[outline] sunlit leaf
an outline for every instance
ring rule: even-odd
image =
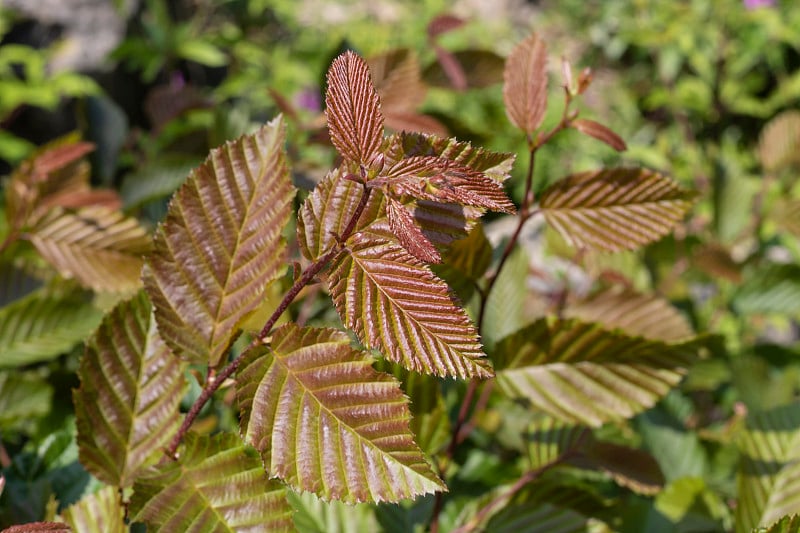
[[[365,344],[384,353],[388,359],[414,371],[452,377],[489,377],[492,373],[488,361],[484,356],[474,327],[465,313],[453,299],[446,284],[432,273],[426,265],[413,257],[401,246],[393,242],[390,230],[373,225],[368,232],[360,232],[353,236],[348,247],[349,253],[340,255],[332,266],[329,285],[334,302],[345,326],[353,330]]]
[[[175,432],[180,421],[178,408],[185,391],[181,361],[171,353],[158,334],[149,303],[141,291],[134,299],[120,304],[106,316],[99,328],[87,343],[87,348],[79,369],[81,385],[74,393],[81,463],[97,478],[113,486],[129,487],[143,469],[164,455],[162,451]]]
[[[544,118],[547,104],[547,47],[545,41],[536,34],[532,34],[515,47],[506,62],[504,73],[504,82],[503,95],[507,114],[511,122],[517,127],[528,134],[532,134],[541,124]]]
[[[243,444],[237,435],[221,433],[211,437],[202,437],[189,433],[185,437],[178,461],[166,461],[149,469],[137,479],[130,504],[131,520],[146,522],[149,531],[169,533],[194,530],[228,532],[293,531],[292,511],[286,499],[286,489],[277,482],[269,480],[255,450]]]
[[[56,522],[34,522],[25,524],[14,525],[4,529],[2,533],[72,533],[72,529],[67,524]]]
[[[607,330],[596,324],[570,319],[560,320],[552,317],[540,319],[499,342],[493,355],[498,384],[505,393],[513,397],[524,399],[536,408],[565,421],[596,426],[608,421],[628,418],[652,406],[680,381],[705,340],[701,338],[679,343],[667,343]]]
[[[800,516],[793,514],[789,516],[785,516],[767,528],[761,528],[755,529],[756,533],[795,533],[800,530]]]
[[[124,533],[128,531],[124,521],[125,511],[120,501],[120,494],[114,486],[106,486],[97,492],[82,498],[79,502],[68,507],[62,514],[65,521],[72,529],[73,533]]]
[[[681,188],[677,183],[662,175],[648,170],[635,168],[613,168],[575,174],[556,182],[546,190],[540,198],[540,204],[547,221],[575,246],[610,251],[634,249],[659,239],[671,231],[692,205],[695,193]]]
[[[267,471],[299,489],[311,491],[324,498],[346,501],[395,501],[444,489],[415,443],[409,427],[410,413],[398,382],[389,376],[375,371],[368,356],[350,347],[350,339],[345,333],[330,329],[302,329],[293,324],[288,324],[276,330],[270,346],[257,346],[243,361],[237,380],[237,393],[242,416],[242,433],[246,441],[260,451]]]
[[[777,171],[794,164],[800,164],[800,111],[794,110],[788,110],[772,118],[762,130],[759,141],[759,157],[765,170],[769,172]]]
[[[577,119],[571,122],[572,126],[577,130],[585,134],[603,142],[612,148],[618,151],[625,151],[627,147],[623,139],[609,128],[601,124],[591,120],[585,119]]]
[[[281,234],[291,212],[291,204],[294,192],[282,146],[285,128],[280,118],[265,125],[252,135],[246,135],[213,150],[206,162],[193,172],[171,202],[167,218],[156,234],[156,252],[148,258],[145,270],[145,285],[154,305],[160,333],[169,346],[179,355],[189,360],[217,366],[224,358],[242,320],[259,306],[266,286],[282,274],[286,246]]]
[[[745,430],[740,437],[739,444],[741,455],[738,477],[738,489],[739,499],[736,509],[736,532],[746,532],[757,526],[768,526],[783,516],[800,512],[800,405],[794,403],[747,417]]]
[[[15,367],[52,359],[71,349],[90,334],[101,320],[102,313],[89,302],[85,295],[77,294],[69,294],[62,297],[39,290],[0,309],[0,367]]]
[[[364,60],[352,51],[347,51],[334,60],[327,74],[326,112],[331,141],[342,156],[358,164],[367,166],[378,152],[383,138],[383,117],[381,113],[379,97],[372,83],[368,67]]]
[[[772,264],[753,271],[739,287],[732,300],[733,306],[738,312],[746,314],[757,313],[800,313],[800,265],[792,264]]]
[[[410,49],[396,49],[368,58],[367,62],[373,83],[380,98],[381,109],[384,115],[391,113],[396,110],[405,111],[413,111],[424,102],[427,90],[421,79],[419,64],[415,54]]]
[[[386,198],[387,202],[386,207],[388,222],[391,230],[403,247],[413,256],[421,261],[428,263],[441,263],[441,255],[430,240],[426,237],[421,228],[415,223],[413,214],[404,204],[390,196]]]
[[[682,477],[676,479],[665,487],[663,491],[656,496],[654,506],[658,513],[667,519],[673,525],[679,527],[683,524],[691,524],[700,530],[720,530],[720,522],[727,517],[728,511],[727,505],[720,497],[718,493],[709,486],[702,477]]]
[[[74,278],[84,286],[98,291],[127,292],[134,290],[140,285],[140,273],[143,262],[142,256],[151,249],[151,241],[145,230],[135,219],[126,217],[121,212],[103,207],[86,207],[75,211],[58,208],[52,209],[30,229],[28,237],[39,253],[65,277]]]

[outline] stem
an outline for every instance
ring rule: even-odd
[[[246,354],[257,345],[265,342],[276,322],[303,289],[326,267],[328,263],[344,250],[344,243],[352,234],[368,202],[370,190],[363,184],[360,200],[342,235],[338,237],[338,244],[314,261],[295,282],[283,298],[260,332],[245,350],[217,374],[209,372],[205,385],[200,395],[191,407],[165,453],[174,460],[177,460],[176,451],[183,438],[205,405],[219,388],[223,382],[237,370]]]

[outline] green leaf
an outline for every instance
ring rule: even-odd
[[[768,526],[783,516],[800,512],[800,404],[795,402],[769,411],[754,414],[748,417],[739,441],[741,456],[738,477],[738,489],[739,499],[736,509],[736,532],[747,532],[758,526]]]
[[[763,313],[780,313],[793,314],[800,313],[800,265],[792,264],[771,264],[750,272],[750,274],[736,292],[732,301],[733,307],[740,313],[746,314]]]
[[[134,299],[121,303],[106,316],[98,329],[90,339],[78,373],[82,384],[73,394],[77,420],[79,450],[81,462],[94,476],[108,484],[119,487],[129,487],[143,470],[163,456],[162,450],[173,436],[179,423],[179,405],[186,387],[182,372],[183,363],[172,354],[158,334],[149,303],[141,291]]]
[[[156,317],[161,335],[175,353],[191,361],[216,366],[224,359],[242,321],[260,305],[266,287],[281,275],[285,260],[285,242],[281,235],[290,214],[294,192],[282,146],[285,130],[282,120],[278,119],[267,124],[252,135],[246,135],[212,151],[206,162],[194,171],[172,200],[166,220],[156,233],[155,252],[147,260],[144,279],[146,288],[156,310]]]
[[[176,159],[157,162],[140,169],[135,173],[126,176],[121,187],[120,194],[127,209],[137,207],[150,201],[166,197],[174,192],[186,179],[196,165],[196,160]]]
[[[515,46],[505,64],[504,77],[503,97],[508,118],[517,128],[530,135],[539,127],[544,119],[547,106],[547,45],[537,34],[533,34]]]
[[[296,511],[294,515],[294,523],[299,533],[345,533],[379,531],[375,510],[372,506],[365,504],[350,505],[337,501],[324,501],[312,493],[307,492],[299,494],[293,491],[287,491],[288,501]]]
[[[658,513],[672,522],[673,528],[683,531],[719,531],[723,529],[720,523],[728,512],[726,504],[712,488],[708,486],[704,478],[694,477],[684,477],[676,479],[668,485],[664,489],[655,499],[654,506]]]
[[[695,193],[681,188],[672,180],[660,174],[648,170],[635,168],[615,168],[574,174],[551,185],[540,197],[540,205],[547,221],[574,246],[609,251],[632,250],[659,239],[668,233],[683,217],[694,201]]]
[[[21,366],[43,361],[51,360],[71,349],[91,333],[100,321],[103,314],[89,302],[85,295],[76,293],[58,296],[41,289],[0,309],[0,368]]]
[[[73,533],[126,533],[128,529],[125,524],[125,511],[120,501],[118,490],[111,486],[107,486],[99,491],[83,498],[77,503],[67,508],[62,514],[64,520],[72,529]]]
[[[225,54],[218,48],[209,42],[199,39],[180,40],[177,44],[176,52],[180,57],[204,65],[212,67],[220,67],[226,65],[228,60]]]
[[[126,217],[121,212],[101,206],[97,207],[85,207],[74,211],[61,208],[53,208],[31,228],[28,237],[41,255],[65,277],[74,278],[84,286],[97,291],[126,292],[134,290],[140,286],[140,274],[143,262],[142,255],[151,249],[151,241],[145,230],[135,219]]]
[[[493,358],[497,372],[497,383],[508,396],[524,399],[536,408],[565,421],[585,424],[596,427],[605,422],[629,418],[653,405],[681,380],[688,366],[696,357],[698,349],[706,342],[702,337],[681,343],[667,343],[603,329],[600,325],[572,319],[561,320],[551,317],[541,319],[498,342]]]
[[[528,458],[532,469],[542,469],[555,464],[565,459],[567,455],[578,453],[593,439],[590,430],[586,427],[564,422],[554,417],[544,416],[531,423],[525,436],[528,443]]]
[[[788,110],[775,116],[766,124],[761,133],[759,141],[759,156],[762,165],[766,171],[773,172],[781,170],[792,165],[800,165],[800,111],[794,110]]]
[[[642,438],[645,449],[649,450],[659,463],[667,481],[671,482],[684,477],[695,477],[702,478],[708,474],[709,467],[707,455],[696,432],[692,432],[684,427],[676,420],[659,407],[641,414],[637,419],[637,428]]]
[[[800,530],[800,516],[795,514],[785,516],[767,528],[758,528],[754,531],[758,533],[795,533]]]
[[[348,502],[367,501],[395,501],[444,489],[415,443],[409,427],[410,413],[398,382],[388,375],[376,372],[366,354],[351,349],[349,337],[345,333],[330,329],[303,329],[288,323],[275,331],[270,347],[258,346],[244,358],[237,379],[237,394],[241,411],[241,430],[246,442],[256,447],[262,455],[267,471],[299,489],[311,491],[325,499],[336,499]]]
[[[15,427],[21,422],[32,420],[50,413],[53,390],[45,379],[31,372],[3,371],[0,374],[0,430],[6,431]]]
[[[268,479],[256,451],[242,444],[239,436],[223,433],[208,438],[189,433],[185,437],[178,461],[166,461],[150,468],[136,481],[130,503],[131,520],[144,521],[152,532],[171,532],[200,530],[220,532],[249,531],[293,531],[292,511],[286,499],[286,490],[282,485]]]
[[[527,285],[529,269],[529,259],[525,250],[520,247],[516,247],[509,257],[487,299],[482,331],[482,340],[487,350],[491,354],[497,342],[524,326],[527,322],[525,314],[526,300],[529,296]]]
[[[433,274],[427,265],[413,257],[399,244],[392,242],[392,232],[387,228],[379,228],[374,225],[369,232],[356,233],[349,242],[349,253],[339,255],[332,265],[329,284],[334,303],[345,326],[354,331],[365,344],[384,353],[388,359],[414,371],[463,378],[492,376],[492,371],[479,343],[476,331],[465,312],[457,303],[444,282]]]
[[[483,224],[477,223],[469,233],[467,237],[454,241],[445,252],[442,264],[432,266],[433,271],[447,283],[459,297],[462,302],[469,302],[477,287],[477,282],[483,275],[491,264],[492,254],[492,248],[483,229]]]
[[[0,306],[4,306],[30,294],[42,285],[42,281],[34,276],[23,268],[18,268],[12,261],[7,262],[0,262]]]

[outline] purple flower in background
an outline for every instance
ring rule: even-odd
[[[308,111],[317,112],[321,111],[322,105],[321,95],[319,89],[311,87],[301,90],[295,97],[295,101],[297,106]]]
[[[760,8],[765,7],[771,7],[775,5],[775,0],[743,0],[744,5],[746,9],[751,10]]]

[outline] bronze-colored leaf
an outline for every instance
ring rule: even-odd
[[[625,151],[627,147],[623,139],[606,126],[592,120],[586,119],[577,119],[571,122],[572,126],[577,130],[585,134],[603,142],[617,151]]]
[[[779,114],[767,123],[761,133],[759,143],[759,155],[763,168],[769,172],[774,172],[795,164],[800,165],[800,110],[790,110]]]
[[[469,49],[450,52],[438,44],[434,44],[434,50],[438,61],[430,65],[423,71],[423,80],[429,85],[460,90],[465,90],[471,88],[486,88],[501,82],[503,78],[504,59],[493,51],[476,49]]]
[[[393,234],[397,237],[399,241],[408,252],[419,260],[429,263],[437,263],[441,262],[441,256],[433,244],[424,234],[414,221],[411,211],[403,204],[399,201],[391,197],[387,197],[387,212],[389,225]]]
[[[331,140],[339,153],[346,159],[362,165],[367,166],[378,152],[383,138],[383,117],[381,113],[379,98],[371,80],[368,67],[362,58],[352,51],[348,51],[335,59],[330,68],[327,77],[328,89],[326,95],[326,113]]]
[[[406,131],[410,131],[417,132],[445,137],[450,133],[446,126],[436,119],[430,116],[412,112],[405,112],[394,109],[389,109],[385,111],[385,122],[386,128],[397,132]]]
[[[540,205],[547,221],[563,236],[575,246],[608,251],[618,251],[637,248],[663,237],[681,220],[693,203],[696,196],[695,192],[684,189],[667,177],[652,171],[636,168],[613,168],[574,174],[553,184],[540,196]]]
[[[541,124],[544,118],[547,104],[547,50],[546,43],[537,34],[533,34],[516,46],[507,60],[505,65],[503,94],[507,115],[512,123],[527,134],[532,134]]]
[[[434,38],[444,33],[460,28],[466,23],[463,19],[448,13],[435,16],[427,25],[427,31],[429,38]]]
[[[579,464],[596,468],[608,474],[618,484],[639,494],[650,495],[656,494],[664,487],[664,476],[659,465],[652,455],[641,450],[606,442],[595,442],[585,448],[585,462],[579,462]]]
[[[379,96],[382,111],[385,116],[394,111],[405,112],[415,111],[424,101],[427,90],[421,79],[419,64],[415,54],[410,49],[397,49],[369,58],[367,62],[372,81]]]
[[[33,522],[24,524],[14,525],[2,530],[2,533],[72,533],[72,530],[70,526],[64,523],[56,522]]]
[[[737,284],[742,282],[742,267],[734,261],[729,250],[720,244],[709,243],[704,245],[693,254],[692,260],[695,266],[701,271],[713,277],[723,278]]]
[[[276,119],[250,135],[245,135],[212,151],[207,160],[191,174],[172,200],[165,222],[161,225],[155,239],[156,251],[148,258],[145,270],[145,284],[154,306],[161,336],[177,354],[191,361],[216,366],[224,359],[242,321],[260,305],[265,288],[282,274],[286,247],[281,233],[289,217],[294,193],[283,147],[285,127],[281,119]]]

